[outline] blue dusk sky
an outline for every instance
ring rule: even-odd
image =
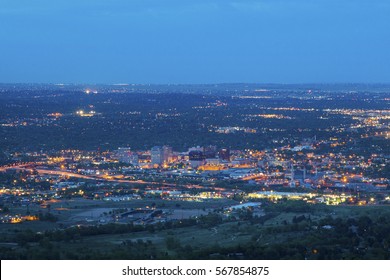
[[[263,83],[336,83],[352,82],[363,83],[390,82],[390,0],[192,0],[0,0],[0,83],[28,82],[49,83],[226,83],[240,82]]]

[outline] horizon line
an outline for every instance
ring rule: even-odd
[[[296,82],[292,83],[274,82],[222,82],[208,83],[210,82],[202,83],[104,83],[72,82],[68,83],[48,82],[0,82],[0,85],[51,85],[58,86],[93,85],[100,86],[98,85],[115,86],[162,86],[160,85],[169,86],[174,86],[197,85],[389,85],[390,87],[390,82]]]

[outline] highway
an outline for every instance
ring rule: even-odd
[[[177,187],[177,184],[170,183],[148,182],[141,180],[128,180],[111,178],[107,178],[103,175],[97,175],[93,176],[74,173],[69,171],[57,170],[51,170],[39,168],[31,168],[31,163],[19,165],[9,166],[4,166],[0,167],[0,172],[4,172],[8,169],[11,169],[23,171],[28,171],[30,172],[35,171],[39,174],[50,175],[55,175],[67,177],[71,177],[83,179],[94,180],[100,180],[110,182],[122,183],[135,184],[133,183],[140,184],[157,184],[167,186]]]
[[[50,170],[37,167],[35,166],[43,164],[41,163],[24,163],[19,165],[5,166],[0,166],[0,172],[4,172],[9,169],[33,172],[31,171],[35,171],[39,174],[48,175],[53,175],[83,179],[92,180],[96,180],[109,182],[131,184],[157,185],[168,187],[178,187],[190,189],[207,189],[215,191],[227,191],[222,188],[213,187],[209,186],[194,185],[169,183],[161,182],[154,182],[139,180],[129,180],[112,178],[111,175],[109,179],[104,175],[93,175],[95,176],[81,174],[63,170]]]

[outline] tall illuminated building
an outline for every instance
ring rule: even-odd
[[[172,151],[172,147],[168,146],[163,146],[162,149],[162,158],[163,156],[162,161],[163,163],[167,163],[171,161],[172,156],[173,152]]]
[[[164,157],[163,150],[161,146],[153,146],[151,150],[151,161],[152,165],[161,165],[163,163]]]
[[[126,148],[118,148],[117,153],[118,161],[124,163],[133,164],[131,165],[138,166],[139,164],[138,154],[132,152],[130,148],[124,147]]]
[[[194,150],[194,151],[189,152],[189,161],[192,167],[196,168],[197,167],[204,164],[205,158],[204,153],[202,151],[198,151]]]

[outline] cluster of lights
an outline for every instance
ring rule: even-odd
[[[87,112],[82,110],[80,110],[76,112],[76,114],[82,117],[91,117],[96,115],[96,111],[90,110],[92,111]]]
[[[96,90],[87,89],[83,92],[85,92],[85,94],[89,94],[94,93],[92,94],[96,94],[99,92]]]
[[[53,113],[49,114],[46,116],[58,118],[63,116],[63,114],[58,112]]]
[[[256,115],[247,115],[250,117],[257,117],[269,119],[292,119],[292,117],[279,114],[260,114]]]
[[[227,134],[236,132],[241,131],[247,133],[256,133],[257,131],[256,129],[241,127],[220,127],[215,130],[216,133],[222,133]]]

